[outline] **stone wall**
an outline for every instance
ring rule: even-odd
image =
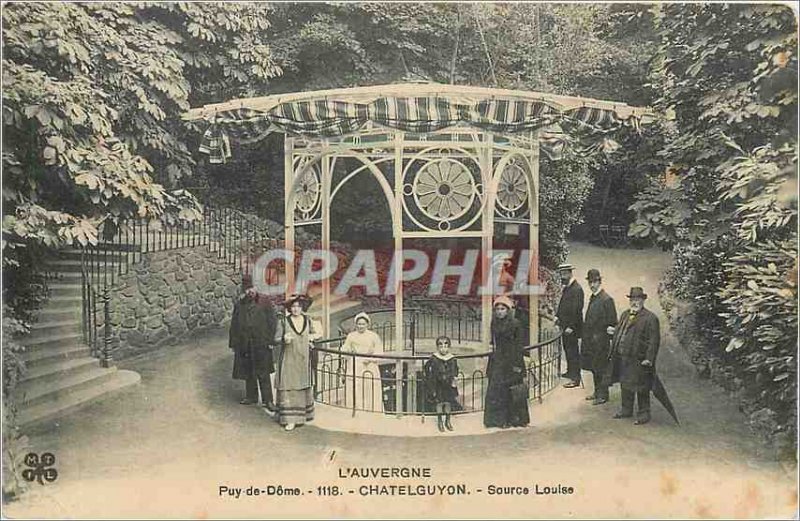
[[[113,328],[112,346],[115,358],[124,358],[181,340],[191,332],[224,326],[231,318],[233,299],[240,290],[241,277],[235,269],[204,246],[144,254],[141,261],[131,266],[130,272],[121,278],[111,294],[111,324]]]

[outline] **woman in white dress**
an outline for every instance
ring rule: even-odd
[[[379,367],[376,359],[371,359],[366,356],[357,356],[354,364],[348,362],[347,366],[354,366],[353,376],[356,380],[356,408],[371,411],[379,411],[383,410],[382,390]],[[371,318],[363,312],[355,316],[355,330],[348,334],[342,347],[342,351],[366,355],[379,354],[383,352],[381,339],[375,332],[370,330]],[[352,408],[353,402],[352,379],[346,379],[345,384],[347,388],[345,392],[347,406]]]

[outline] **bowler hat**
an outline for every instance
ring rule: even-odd
[[[568,263],[562,263],[564,264],[560,264],[557,268],[557,271],[571,271],[574,269],[572,265]]]
[[[595,269],[590,269],[587,273],[587,279],[589,282],[596,281],[602,281],[601,276],[599,270]]]
[[[252,275],[248,274],[244,274],[242,277],[242,288],[245,290],[250,288],[254,286],[253,282]]]
[[[629,298],[638,298],[647,299],[647,295],[648,294],[644,293],[643,288],[639,287],[631,287],[629,294],[626,296]]]

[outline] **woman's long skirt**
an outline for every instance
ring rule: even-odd
[[[483,420],[485,427],[518,427],[527,426],[530,422],[530,418],[527,400],[515,400],[511,391],[511,386],[523,381],[521,377],[516,378],[497,372],[490,372],[488,386],[485,399]]]
[[[341,402],[345,408],[352,409],[355,401],[355,409],[372,412],[383,412],[382,383],[379,364],[369,361],[358,360],[355,364],[356,369],[351,375],[345,371],[339,396]],[[346,370],[352,365],[352,360],[347,360]],[[353,384],[355,379],[355,390]]]
[[[297,390],[278,390],[277,399],[278,421],[281,425],[294,424],[300,425],[314,420],[314,406],[313,393],[311,388]]]

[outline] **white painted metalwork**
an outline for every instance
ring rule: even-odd
[[[403,238],[457,238],[476,237],[482,239],[482,287],[493,288],[491,264],[495,223],[528,224],[532,253],[529,282],[534,285],[538,277],[538,141],[536,133],[512,139],[466,128],[455,128],[423,135],[370,127],[362,136],[323,139],[286,137],[287,164],[292,166],[287,175],[286,199],[287,217],[287,240],[294,235],[293,228],[303,225],[321,225],[322,243],[329,244],[331,203],[339,192],[353,186],[351,182],[359,174],[369,172],[382,188],[390,211],[395,242],[395,262],[402,260]],[[489,342],[492,294],[482,295],[484,341]],[[403,289],[401,281],[395,281],[395,320],[403,324]],[[537,338],[538,298],[532,294],[529,303],[532,340]],[[328,299],[323,298],[323,323],[330,328],[330,309]],[[397,328],[395,342],[399,346],[405,345],[403,328]],[[403,265],[397,265],[393,273],[401,273]],[[293,281],[295,276],[292,272],[286,279]]]

